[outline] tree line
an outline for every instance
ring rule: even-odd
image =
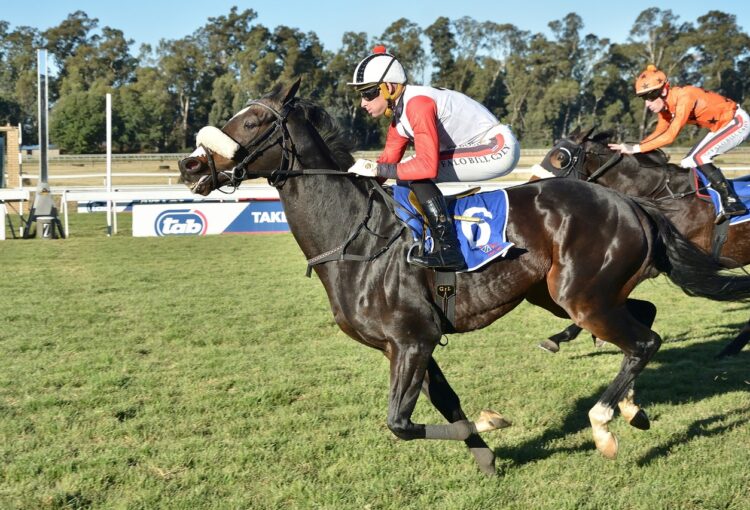
[[[134,56],[133,43],[121,30],[100,24],[81,10],[72,13],[57,26],[44,31],[0,21],[0,123],[21,124],[25,143],[36,143],[36,48],[48,48],[54,73],[50,78],[50,142],[69,153],[102,153],[105,127],[105,93],[113,94],[113,146],[120,152],[168,152],[192,150],[196,132],[204,125],[221,125],[249,100],[260,97],[278,81],[302,77],[300,94],[325,107],[349,134],[354,148],[374,148],[383,143],[385,123],[369,118],[359,106],[359,96],[346,86],[357,63],[377,44],[384,44],[405,65],[411,83],[444,87],[464,92],[489,108],[502,121],[510,125],[526,147],[546,146],[579,125],[612,130],[619,140],[640,140],[656,119],[633,94],[633,80],[649,62],[666,71],[673,84],[693,84],[716,91],[741,103],[750,92],[750,38],[738,25],[734,15],[712,9],[694,21],[683,21],[671,11],[652,7],[639,13],[624,44],[584,32],[583,18],[573,12],[548,24],[551,36],[522,30],[512,24],[440,17],[424,29],[405,18],[397,19],[376,38],[362,32],[344,32],[340,49],[334,53],[324,48],[316,34],[285,26],[270,28],[258,23],[256,10],[232,8],[228,14],[208,18],[204,26],[182,39],[160,41],[157,46],[142,45]],[[697,129],[686,129],[677,143],[690,144],[696,137]]]

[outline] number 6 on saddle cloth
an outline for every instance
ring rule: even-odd
[[[490,192],[478,193],[479,188],[475,188],[453,196],[446,196],[448,211],[454,218],[461,251],[468,267],[463,272],[473,271],[506,254],[513,244],[506,239],[507,215],[507,193],[502,189]],[[409,254],[415,249],[431,250],[432,241],[428,227],[424,221],[418,202],[408,187],[396,185],[392,187],[394,200],[402,207],[396,209],[397,216],[410,228],[414,241]]]

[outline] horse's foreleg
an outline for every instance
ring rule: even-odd
[[[461,407],[459,398],[450,385],[433,357],[431,357],[427,368],[427,372],[422,387],[422,391],[438,411],[451,423],[468,420]],[[481,471],[488,475],[495,475],[495,457],[492,451],[478,434],[472,434],[464,441],[476,460]],[[497,413],[487,412],[487,423],[492,424],[493,419],[502,419]],[[479,425],[476,429],[481,432]]]
[[[418,345],[408,345],[404,346],[394,346],[388,356],[390,360],[390,374],[391,378],[387,426],[398,437],[405,440],[419,439],[466,440],[478,433],[510,425],[498,413],[486,412],[476,422],[460,419],[447,425],[433,425],[415,424],[410,420],[430,362],[433,347],[428,348]]]

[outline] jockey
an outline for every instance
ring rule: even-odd
[[[448,215],[445,199],[435,182],[473,181],[493,179],[507,174],[513,170],[519,159],[520,147],[509,127],[500,123],[491,112],[479,103],[459,92],[425,86],[408,85],[404,69],[397,59],[382,46],[376,46],[372,53],[357,65],[350,83],[361,95],[361,106],[373,117],[385,116],[391,118],[384,149],[376,162],[359,159],[348,171],[359,175],[406,181],[424,210],[433,238],[432,253],[412,257],[413,263],[425,267],[447,270],[459,270],[466,267],[460,251],[452,218]],[[409,141],[414,144],[415,155],[402,160]]]
[[[647,108],[658,115],[658,121],[654,131],[637,145],[621,144],[609,144],[610,148],[628,154],[651,151],[672,143],[686,124],[695,124],[711,131],[695,146],[681,162],[682,167],[700,169],[720,196],[723,208],[716,218],[717,225],[729,217],[746,214],[748,211],[712,160],[716,156],[729,151],[744,141],[750,133],[750,118],[746,112],[733,101],[716,93],[693,86],[671,87],[665,74],[652,64],[636,78],[635,93],[644,99]]]

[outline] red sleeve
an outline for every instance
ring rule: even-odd
[[[409,180],[432,179],[436,178],[438,173],[439,153],[439,144],[437,128],[437,107],[434,100],[425,96],[415,96],[407,104],[405,113],[413,130],[415,156],[406,162],[397,165],[398,178],[402,180]]]
[[[388,129],[385,146],[383,151],[376,161],[379,163],[399,163],[403,156],[409,141],[409,139],[401,136],[395,127],[391,124]]]

